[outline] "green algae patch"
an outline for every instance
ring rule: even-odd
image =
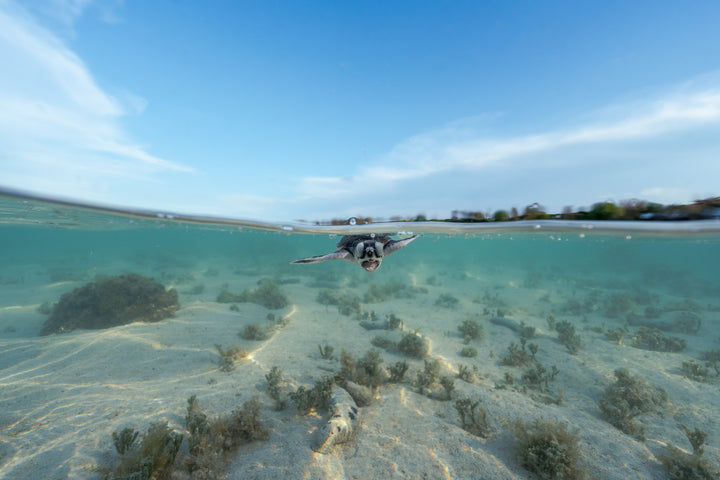
[[[267,280],[261,282],[257,288],[250,290],[244,290],[237,295],[235,295],[224,289],[218,294],[216,301],[219,303],[242,303],[249,302],[258,304],[268,309],[280,309],[286,307],[290,303],[288,299],[275,282]]]
[[[62,295],[40,332],[40,335],[68,332],[77,329],[104,329],[135,322],[156,322],[172,316],[180,307],[177,293],[174,289],[166,290],[164,286],[152,279],[134,273],[101,279],[87,284],[68,293]]]

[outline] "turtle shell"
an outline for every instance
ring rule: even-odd
[[[369,234],[363,235],[349,235],[343,236],[340,240],[336,245],[336,249],[343,249],[348,250],[352,252],[357,244],[363,241],[372,240],[377,241],[385,245],[393,239],[387,234],[375,234],[374,236]]]

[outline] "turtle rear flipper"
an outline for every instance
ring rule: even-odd
[[[345,250],[339,250],[325,255],[315,256],[300,259],[290,262],[292,264],[304,264],[317,263],[326,261],[331,260],[338,260],[347,259],[351,260],[353,256],[349,251]]]

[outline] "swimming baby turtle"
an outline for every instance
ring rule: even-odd
[[[393,240],[389,234],[367,234],[365,235],[351,235],[343,236],[340,241],[336,244],[337,251],[324,255],[310,257],[297,260],[290,263],[299,264],[316,263],[331,260],[345,260],[361,266],[368,272],[375,272],[379,267],[384,257],[397,250],[404,247],[417,238],[418,234],[410,237],[399,240]]]

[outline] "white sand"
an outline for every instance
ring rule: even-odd
[[[448,374],[460,364],[477,365],[483,377],[475,386],[457,380],[455,398],[480,399],[495,433],[485,440],[461,430],[453,401],[440,401],[418,393],[410,384],[424,363],[413,359],[404,384],[382,386],[377,401],[362,410],[362,425],[354,439],[323,456],[310,450],[310,433],[325,420],[318,415],[299,416],[292,405],[278,413],[266,393],[264,376],[273,365],[281,368],[291,387],[306,386],[339,367],[338,362],[321,359],[316,346],[326,342],[334,347],[337,356],[343,347],[358,358],[371,348],[370,340],[383,331],[366,331],[354,320],[315,302],[318,289],[307,286],[311,277],[300,277],[302,282],[281,287],[296,304],[274,314],[290,314],[291,322],[265,342],[246,341],[236,334],[249,323],[267,324],[267,310],[254,304],[240,304],[240,313],[212,301],[225,281],[233,291],[254,286],[258,277],[233,275],[219,266],[220,276],[201,279],[208,288],[200,295],[181,294],[182,309],[174,318],[153,324],[133,324],[102,331],[80,331],[45,337],[36,336],[46,317],[35,310],[39,304],[85,283],[80,281],[52,285],[40,274],[0,289],[0,479],[92,479],[95,465],[110,465],[117,460],[110,434],[127,426],[144,430],[150,421],[166,420],[175,430],[184,431],[185,400],[193,393],[210,416],[226,413],[256,395],[261,400],[263,422],[272,429],[270,440],[243,446],[232,455],[225,478],[262,479],[365,479],[369,478],[490,479],[534,478],[517,463],[505,422],[542,417],[566,424],[579,435],[584,464],[594,479],[664,478],[656,457],[667,442],[690,449],[678,423],[708,431],[706,457],[717,466],[720,461],[720,395],[718,384],[702,384],[682,378],[680,362],[698,357],[699,352],[718,348],[718,312],[702,312],[706,319],[699,336],[676,334],[688,340],[688,349],[681,353],[650,352],[612,343],[571,316],[558,315],[558,320],[572,319],[585,343],[579,354],[571,356],[548,329],[545,315],[574,294],[579,283],[548,275],[538,288],[524,288],[525,274],[503,271],[468,274],[453,270],[437,275],[438,286],[428,286],[422,267],[404,281],[424,286],[430,291],[412,300],[396,300],[363,306],[382,315],[393,312],[405,321],[405,330],[417,330],[432,342],[431,356],[442,361]],[[510,342],[518,342],[517,334],[482,317],[486,338],[473,344],[480,355],[470,360],[458,356],[463,345],[456,328],[469,312],[482,312],[484,306],[471,301],[486,290],[508,303],[508,316],[538,328],[538,360],[546,366],[557,365],[560,372],[551,387],[563,387],[564,401],[559,405],[544,405],[515,390],[494,388],[509,371],[519,380],[523,370],[498,365]],[[663,411],[638,418],[646,429],[647,441],[640,442],[604,422],[596,403],[605,386],[613,380],[613,370],[622,366],[667,390],[671,402]],[[230,373],[219,372],[215,344],[242,346],[253,353]],[[433,305],[439,294],[451,292],[462,301],[458,309],[450,310]],[[621,321],[607,320],[599,310],[589,315],[589,325],[619,326]],[[398,354],[381,352],[386,366],[402,359]],[[362,296],[365,285],[347,289]],[[189,290],[193,284],[177,286],[180,292]],[[387,280],[376,274],[372,281],[383,283]],[[550,303],[540,300],[547,293]],[[440,386],[431,393],[441,395]]]

